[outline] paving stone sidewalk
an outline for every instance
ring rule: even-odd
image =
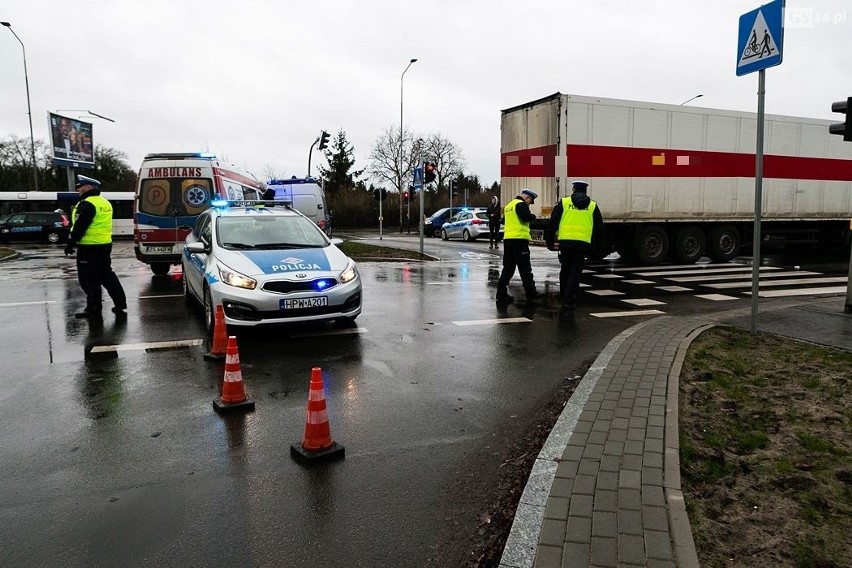
[[[709,325],[706,320],[677,317],[662,317],[634,326],[612,340],[586,374],[553,429],[532,470],[499,566],[507,568],[537,568],[643,566],[692,568],[699,566],[680,488],[677,415],[678,377],[687,346]]]

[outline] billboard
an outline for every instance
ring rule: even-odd
[[[92,124],[79,120],[73,119],[48,112],[48,119],[51,142],[53,165],[58,166],[65,166],[77,168],[94,168],[94,148],[92,132]]]

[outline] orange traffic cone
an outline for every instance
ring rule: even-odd
[[[213,341],[211,351],[204,355],[204,360],[212,360],[219,361],[225,358],[228,339],[224,315],[224,310],[222,304],[217,304],[214,322]]]
[[[213,400],[214,411],[221,413],[235,410],[250,411],[255,410],[255,403],[247,397],[242,377],[236,338],[235,336],[229,336],[227,344],[227,352],[221,400]]]
[[[345,448],[332,440],[327,412],[321,369],[315,366],[312,371],[306,414],[306,421],[304,434],[302,443],[291,444],[291,457],[300,462],[309,462],[322,461],[341,458],[345,457]]]

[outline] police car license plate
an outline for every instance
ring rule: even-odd
[[[324,296],[320,297],[297,299],[280,299],[280,310],[286,310],[310,308],[328,306],[328,298]]]
[[[146,246],[146,253],[172,253],[172,246]]]

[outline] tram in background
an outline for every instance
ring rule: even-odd
[[[38,192],[0,192],[0,217],[15,213],[26,212],[53,212],[60,208],[69,217],[74,205],[79,201],[79,194],[75,192],[58,192],[40,191]],[[134,192],[101,192],[101,195],[113,205],[113,237],[118,238],[132,238],[133,232]]]

